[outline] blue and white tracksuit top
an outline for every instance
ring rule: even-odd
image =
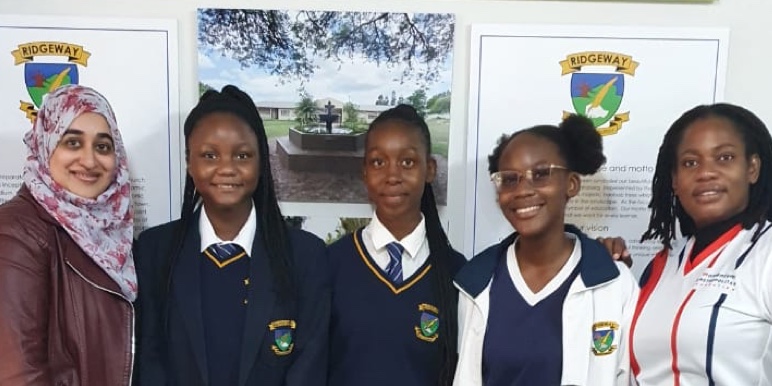
[[[633,275],[624,264],[614,261],[604,246],[597,241],[589,238],[574,226],[566,225],[566,231],[575,235],[581,244],[581,257],[579,263],[579,274],[570,286],[563,305],[562,316],[562,339],[563,343],[561,385],[592,386],[626,386],[631,384],[628,345],[628,330],[638,296],[638,285]],[[483,386],[482,368],[483,346],[489,312],[490,286],[498,261],[518,237],[515,232],[498,244],[490,247],[476,256],[462,268],[454,280],[459,292],[459,360],[453,386]],[[600,335],[613,337],[613,342],[599,340]]]

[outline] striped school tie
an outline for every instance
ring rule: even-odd
[[[238,260],[246,255],[246,253],[242,247],[234,243],[224,243],[220,244],[211,244],[204,252],[205,255],[220,268],[222,268],[233,262]]]
[[[390,259],[389,263],[386,268],[386,272],[389,279],[393,283],[398,285],[402,283],[403,279],[403,274],[401,261],[401,257],[404,250],[403,246],[396,242],[393,242],[386,245],[386,246]]]

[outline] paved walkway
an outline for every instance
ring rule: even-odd
[[[279,201],[300,202],[368,203],[367,196],[363,181],[360,173],[314,172],[297,172],[286,169],[281,163],[276,153],[276,141],[269,139],[270,161]],[[438,205],[446,205],[447,177],[447,160],[439,154],[436,158],[438,166],[437,177],[433,185]]]

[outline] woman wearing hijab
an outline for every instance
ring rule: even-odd
[[[23,185],[15,197],[0,206],[0,354],[0,386],[65,385],[130,385],[133,358],[134,312],[132,304],[137,292],[136,278],[131,250],[133,235],[133,215],[126,154],[113,112],[107,100],[95,90],[80,85],[67,85],[47,95],[32,129],[23,137],[28,153],[23,175]]]

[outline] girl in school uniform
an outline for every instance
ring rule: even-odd
[[[330,246],[328,250],[331,264],[333,297],[330,342],[330,364],[329,385],[340,386],[409,386],[450,385],[456,360],[456,294],[452,286],[451,278],[465,261],[463,256],[451,248],[440,222],[431,185],[436,173],[436,162],[431,156],[431,140],[427,124],[411,106],[401,105],[381,113],[370,125],[366,136],[363,175],[369,198],[375,209],[370,224]]]
[[[664,247],[645,270],[641,280],[642,289],[631,328],[631,353],[632,371],[639,386],[679,385],[772,386],[772,238],[770,230],[772,183],[772,138],[765,124],[753,113],[739,106],[722,103],[695,107],[683,114],[669,129],[660,148],[652,186],[651,219],[643,240],[659,239]],[[676,240],[676,224],[684,237]]]
[[[140,385],[236,385],[325,385],[326,381],[330,295],[325,247],[322,241],[307,232],[286,228],[273,187],[266,135],[262,121],[251,98],[235,86],[225,86],[221,92],[207,91],[187,117],[184,127],[187,168],[181,219],[144,231],[136,245],[137,267],[141,292],[139,297],[140,333],[137,368]]]
[[[460,355],[454,386],[546,386],[569,385],[595,386],[629,385],[629,363],[625,345],[628,321],[632,314],[638,291],[634,277],[623,263],[613,261],[606,247],[564,222],[566,203],[580,192],[580,175],[594,174],[605,161],[600,136],[587,118],[575,115],[567,118],[558,126],[537,126],[502,137],[489,159],[489,169],[502,213],[515,230],[513,234],[473,258],[458,274],[455,281],[460,291],[459,309]]]

